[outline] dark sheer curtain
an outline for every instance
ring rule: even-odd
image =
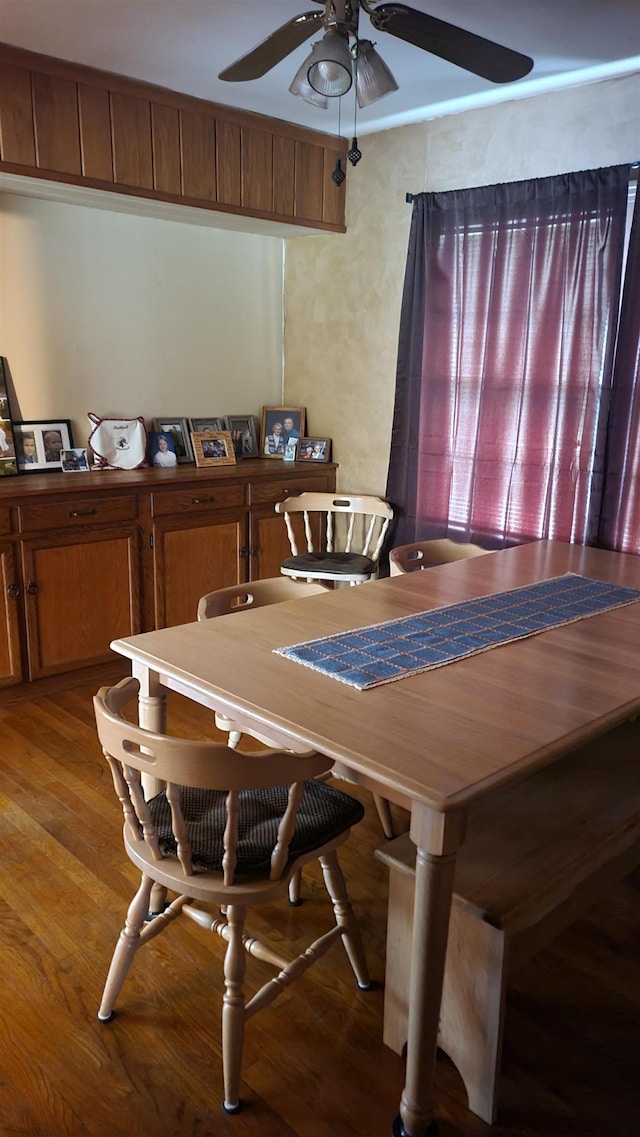
[[[605,486],[599,542],[607,547],[626,552],[640,553],[640,195],[637,191],[628,252],[618,340],[616,349],[605,480]]]
[[[610,393],[616,337],[628,191],[629,165],[440,194],[419,194],[414,204],[401,318],[396,396],[387,496],[399,509],[393,544],[448,535],[496,547],[542,536],[589,544],[597,540],[602,499]],[[612,459],[608,467],[612,487],[616,476]],[[621,430],[626,411],[620,403]]]

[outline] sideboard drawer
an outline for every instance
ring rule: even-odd
[[[138,515],[137,498],[133,495],[114,497],[79,497],[61,501],[49,502],[43,499],[37,504],[19,507],[19,526],[22,533],[71,528],[87,525],[136,520]]]
[[[286,480],[256,482],[251,484],[251,504],[274,503],[281,501],[288,496],[296,496],[304,491],[317,492],[331,491],[333,487],[333,480],[328,474],[312,476],[303,474],[299,477],[292,477]]]
[[[195,487],[189,491],[152,493],[152,513],[154,517],[168,516],[180,513],[188,513],[201,512],[215,508],[221,508],[241,506],[245,505],[245,486],[241,484],[227,485],[223,484],[214,486],[209,483],[201,488]]]

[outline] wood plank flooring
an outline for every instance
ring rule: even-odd
[[[370,993],[358,992],[339,944],[296,985],[247,1025],[243,1085],[245,1111],[232,1119],[222,1114],[219,1032],[223,943],[187,922],[175,924],[137,957],[118,1004],[119,1014],[111,1025],[99,1024],[96,1013],[107,967],[137,876],[123,851],[119,807],[95,735],[91,697],[99,685],[97,672],[0,693],[0,1137],[344,1137],[388,1137],[403,1085],[403,1061],[381,1044],[387,882],[385,869],[371,854],[383,841],[371,799],[363,794],[367,816],[340,855],[377,987]],[[498,1125],[491,1129],[467,1110],[464,1089],[453,1065],[442,1055],[437,1062],[439,1137],[631,1137],[640,1130],[639,961],[640,873],[636,873],[522,971],[509,993]],[[302,907],[273,906],[256,911],[252,926],[270,933],[293,952],[331,919],[317,871],[304,874]],[[175,696],[170,703],[170,729],[194,737],[212,736],[212,715]],[[259,981],[268,971],[252,960],[247,975]],[[123,674],[121,667],[102,674],[110,681]]]

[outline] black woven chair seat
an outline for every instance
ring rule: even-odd
[[[329,572],[335,575],[348,575],[352,573],[367,574],[373,574],[375,570],[375,563],[368,557],[358,553],[318,551],[319,552],[308,552],[287,558],[282,561],[282,568],[289,570],[298,570],[302,573],[317,571]]]
[[[271,853],[276,843],[278,826],[287,805],[289,786],[279,786],[266,789],[241,791],[239,795],[239,833],[236,876],[269,877]],[[320,781],[312,780],[306,782],[303,797],[297,812],[295,832],[289,850],[291,859],[320,847],[360,821],[364,815],[364,808],[358,800]],[[181,804],[192,849],[193,872],[222,871],[223,835],[227,819],[225,791],[195,789],[182,786],[181,791]],[[170,806],[163,791],[148,802],[152,820],[157,830],[161,851],[165,857],[176,858],[176,842],[172,831]]]

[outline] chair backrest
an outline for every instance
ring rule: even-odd
[[[475,544],[458,542],[448,539],[436,539],[406,544],[392,549],[389,554],[390,575],[393,576],[424,569],[434,565],[444,564],[461,559],[483,555],[492,550],[486,550]]]
[[[122,709],[139,695],[139,681],[128,677],[112,688],[103,687],[93,699],[98,733],[123,810],[126,848],[134,851],[137,863],[152,866],[166,859],[177,862],[175,872],[188,877],[209,871],[224,887],[233,884],[236,867],[245,875],[252,870],[251,838],[242,845],[243,831],[252,827],[258,813],[263,840],[265,823],[274,837],[267,868],[255,866],[256,875],[278,881],[289,861],[289,847],[295,831],[297,810],[304,794],[304,782],[323,774],[332,767],[332,760],[313,752],[302,754],[273,750],[242,754],[220,743],[188,740],[148,731],[125,718]],[[145,801],[141,781],[142,772],[167,783],[164,790],[150,801]],[[261,815],[266,799],[268,819]]]
[[[293,557],[298,555],[297,539],[292,520],[293,515],[302,513],[307,553],[319,551],[314,542],[314,530],[321,533],[326,551],[356,552],[370,558],[374,563],[378,561],[393,514],[393,507],[384,499],[374,496],[307,492],[275,504],[275,511],[284,516]],[[322,522],[320,527],[311,523],[314,515],[320,515]]]
[[[281,576],[282,577],[269,578],[219,589],[202,597],[198,603],[197,617],[200,622],[218,616],[260,607],[288,600],[307,597],[328,592],[327,586],[317,583],[308,583]]]

